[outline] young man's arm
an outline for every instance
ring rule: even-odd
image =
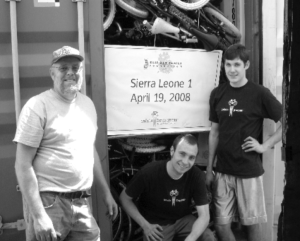
[[[108,215],[111,219],[115,219],[117,217],[118,213],[118,208],[116,203],[114,199],[113,198],[106,180],[104,175],[101,163],[101,161],[95,147],[94,148],[94,179],[98,187],[100,187],[103,192],[104,196],[104,202],[107,207],[108,211]]]
[[[56,241],[57,236],[53,226],[52,220],[49,217],[44,208],[39,194],[37,178],[32,165],[34,159],[37,151],[37,149],[17,142],[17,146],[16,159],[15,166],[16,174],[22,195],[24,198],[31,214],[34,220],[34,227],[35,233],[37,240],[52,240]]]
[[[209,212],[209,205],[207,204],[208,205],[196,206],[198,217],[194,223],[190,234],[186,237],[185,241],[195,241],[198,239],[208,226],[210,217]]]
[[[145,237],[146,237],[147,241],[159,241],[163,240],[162,230],[163,230],[161,226],[157,224],[151,224],[143,217],[134,203],[131,197],[126,194],[125,189],[124,189],[120,195],[120,199],[122,206],[129,216],[134,219],[139,226],[143,229]]]
[[[282,130],[281,119],[279,122],[280,126],[277,129],[275,133],[268,138],[265,142],[261,144],[254,138],[250,136],[248,137],[244,140],[246,142],[242,145],[242,149],[246,152],[255,151],[258,153],[262,153],[271,148],[282,139]]]
[[[216,152],[219,140],[219,124],[214,122],[212,122],[211,131],[210,129],[209,138],[209,153],[208,162],[206,170],[206,184],[208,189],[211,190],[211,184],[213,180],[213,173],[212,171],[215,158],[216,154]]]

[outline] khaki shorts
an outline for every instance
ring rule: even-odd
[[[214,222],[219,225],[231,223],[232,221],[236,222],[239,221],[243,225],[250,225],[267,222],[267,217],[266,213],[265,204],[262,176],[254,178],[245,179],[225,174],[220,173],[216,173],[215,178],[213,185],[214,216]]]

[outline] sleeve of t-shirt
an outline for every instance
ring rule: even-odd
[[[144,178],[143,175],[143,169],[139,171],[133,176],[133,177],[127,185],[125,191],[128,196],[134,199],[138,198],[144,190],[145,186]]]
[[[38,148],[42,139],[44,132],[43,125],[44,127],[44,116],[43,118],[44,112],[42,107],[42,103],[38,99],[33,97],[23,107],[19,117],[16,133],[13,142],[17,143],[18,142],[31,147]]]
[[[204,173],[200,170],[196,168],[195,170],[194,181],[192,181],[196,184],[192,186],[194,187],[193,194],[193,199],[195,203],[196,206],[199,206],[208,204],[207,193],[207,191],[205,183],[205,178]]]
[[[273,120],[276,122],[277,122],[281,119],[282,115],[282,105],[270,91],[269,89],[265,88],[264,87],[264,92],[262,96],[263,106],[263,114],[265,118],[268,118]]]
[[[211,93],[209,101],[209,108],[210,106],[209,115],[209,120],[216,123],[219,123],[219,121],[215,107],[215,97],[216,89],[214,89]]]

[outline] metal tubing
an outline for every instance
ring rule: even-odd
[[[21,98],[20,93],[19,72],[19,63],[18,50],[17,29],[17,25],[16,6],[16,2],[14,1],[10,1],[10,10],[11,30],[11,34],[12,54],[13,74],[14,94],[15,103],[15,107],[16,121],[18,121],[19,116],[21,109]]]
[[[81,54],[84,58],[85,59],[85,49],[84,45],[85,41],[84,36],[84,25],[83,6],[83,1],[77,1],[78,20],[78,34],[79,50]],[[81,93],[86,94],[86,87],[85,68],[85,60],[83,62],[82,81]]]

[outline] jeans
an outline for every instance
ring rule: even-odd
[[[190,234],[193,225],[196,219],[196,217],[192,215],[188,215],[178,220],[173,224],[165,225],[167,226],[162,226],[163,230],[162,234],[164,235],[163,241],[174,241],[172,240],[180,241],[184,241],[186,237]],[[207,228],[197,240],[198,241],[214,241],[216,240],[214,235],[212,231],[208,228]],[[144,235],[143,240],[145,241],[147,240],[145,236]]]
[[[40,194],[43,204],[44,208],[51,219],[59,241],[100,241],[100,230],[96,222],[96,221],[92,215],[89,203],[86,198],[76,199],[68,199],[62,198],[52,193],[42,192]],[[36,240],[33,224],[33,219],[27,207],[26,202],[24,202],[24,216],[26,223],[26,241],[37,241]]]

